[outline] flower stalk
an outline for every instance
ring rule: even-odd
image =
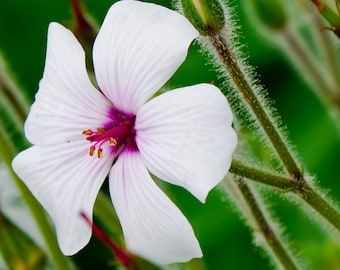
[[[24,96],[22,91],[18,87],[10,74],[9,69],[5,60],[0,52],[0,103],[2,107],[7,109],[11,113],[11,117],[20,129],[22,129],[24,121],[28,112],[29,108],[29,103]]]
[[[82,45],[84,49],[86,56],[86,66],[90,75],[94,77],[94,73],[92,59],[92,46],[99,29],[99,27],[95,21],[87,12],[86,5],[85,7],[84,1],[80,0],[70,0],[70,5],[73,15],[73,20],[72,31]]]
[[[247,166],[241,162],[237,160],[234,159],[232,162],[229,172],[230,172],[241,177],[257,181],[257,182],[271,186],[277,188],[281,190],[290,190],[301,185],[301,181],[291,180],[287,178],[282,176],[276,175],[254,168]]]
[[[261,205],[260,199],[255,196],[256,192],[254,188],[245,182],[243,178],[235,175],[235,177],[226,178],[223,183],[227,192],[232,198],[237,207],[240,209],[245,220],[252,229],[254,234],[260,234],[264,241],[256,242],[263,247],[274,261],[284,269],[294,270],[298,268],[296,261],[289,249],[285,246],[288,244],[284,242],[277,226],[271,215],[265,207]]]
[[[284,192],[292,192],[298,196],[310,206],[314,210],[321,216],[324,218],[338,230],[340,231],[340,215],[338,210],[328,200],[323,197],[310,186],[305,180],[301,181],[293,178],[291,179],[281,176],[270,173],[254,168],[248,166],[236,160],[233,160],[230,170],[230,172],[240,177],[242,177],[264,184],[274,187]]]
[[[226,71],[229,75],[235,87],[245,103],[250,109],[261,127],[275,149],[288,173],[296,179],[301,179],[301,173],[298,165],[295,161],[279,131],[271,118],[266,111],[258,96],[256,94],[244,73],[239,65],[235,55],[232,51],[230,46],[227,41],[221,33],[207,37],[214,48],[222,63]]]
[[[131,254],[128,253],[124,248],[120,247],[113,241],[102,231],[100,227],[90,220],[88,216],[83,212],[79,213],[89,226],[91,226],[93,232],[95,236],[111,250],[120,264],[130,270],[133,266],[133,262]]]

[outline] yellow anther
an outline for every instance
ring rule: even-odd
[[[115,138],[111,137],[110,138],[108,141],[109,145],[112,146],[116,146],[118,142],[117,141]]]
[[[81,133],[84,135],[88,136],[93,134],[93,131],[89,129],[85,130]]]
[[[101,148],[100,147],[97,151],[97,156],[98,158],[102,158],[103,154],[103,149]]]
[[[97,127],[97,131],[102,135],[105,134],[105,130],[103,128],[99,127],[98,129]]]
[[[93,156],[93,155],[95,151],[95,147],[93,146],[91,146],[89,150],[89,155],[92,156]]]

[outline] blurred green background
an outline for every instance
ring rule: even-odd
[[[289,137],[306,169],[318,178],[321,187],[329,191],[329,195],[340,201],[340,180],[339,176],[340,144],[339,136],[327,112],[323,106],[281,53],[271,42],[270,37],[265,41],[259,34],[251,18],[247,17],[240,3],[247,5],[246,1],[233,1],[242,27],[242,40],[247,46],[249,53],[249,61],[256,69],[262,83],[267,88],[284,123],[287,127]],[[229,202],[225,200],[217,189],[211,192],[206,202],[203,206],[187,192],[179,188],[166,185],[170,197],[176,202],[192,223],[204,253],[204,261],[208,269],[218,270],[273,269],[269,264],[267,258],[263,257],[261,251],[253,246],[250,232],[240,219]],[[47,29],[49,23],[55,21],[68,24],[72,18],[69,0],[20,0],[0,0],[0,50],[5,56],[18,82],[26,92],[28,98],[32,101],[43,71],[46,47]],[[294,249],[297,253],[301,254],[301,258],[309,263],[308,269],[340,269],[340,249],[332,238],[325,233],[295,205],[282,199],[274,193],[268,199],[271,203],[273,210],[279,221],[286,225],[286,235],[292,240]],[[207,63],[207,59],[199,53],[198,46],[194,45],[190,50],[187,60],[167,85],[171,88],[202,82],[219,82],[217,75]],[[112,259],[110,252],[94,238],[87,247],[74,257],[81,269],[116,269],[107,263]],[[85,0],[88,11],[100,24],[113,1],[103,0]],[[166,6],[171,7],[170,1],[153,1]]]

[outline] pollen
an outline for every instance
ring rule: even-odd
[[[102,135],[106,134],[105,133],[105,132],[104,128],[99,127],[98,129],[97,127],[97,132]]]
[[[103,156],[103,149],[101,148],[100,147],[97,151],[97,156],[98,158],[102,158]]]
[[[89,155],[92,156],[94,155],[95,150],[95,146],[91,146],[89,150]]]
[[[116,146],[118,143],[117,139],[116,139],[112,137],[110,137],[108,141],[109,145],[112,146]]]
[[[88,136],[92,135],[93,133],[94,132],[90,129],[86,129],[88,130],[84,130],[82,133],[83,135]]]

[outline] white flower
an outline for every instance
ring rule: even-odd
[[[231,127],[232,113],[225,98],[216,87],[207,83],[176,89],[149,100],[172,75],[185,59],[189,45],[198,33],[183,16],[166,8],[152,4],[134,1],[121,1],[111,6],[93,46],[93,60],[96,78],[100,91],[94,88],[87,75],[83,50],[71,32],[55,22],[50,24],[48,35],[48,43],[45,69],[35,101],[31,108],[25,127],[26,136],[33,146],[19,154],[13,161],[13,168],[48,212],[55,223],[59,244],[63,252],[68,255],[74,254],[88,243],[92,231],[80,216],[81,211],[91,218],[96,196],[105,178],[109,174],[110,195],[121,223],[127,246],[129,250],[154,262],[162,264],[186,261],[194,257],[202,256],[201,250],[191,227],[182,213],[157,186],[151,178],[150,173],[170,183],[184,187],[203,202],[208,193],[227,174],[236,142],[236,135]]]

